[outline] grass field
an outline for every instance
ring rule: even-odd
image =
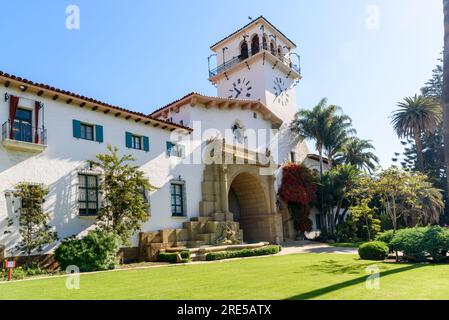
[[[297,254],[203,264],[174,266],[139,270],[131,270],[81,275],[79,290],[69,290],[65,288],[66,277],[0,284],[0,299],[168,299],[183,299],[187,300],[202,299],[360,299],[449,299],[449,265],[418,265],[375,263],[368,261],[360,261],[355,255],[315,254]],[[366,268],[374,264],[378,266],[381,272],[379,291],[366,289]]]

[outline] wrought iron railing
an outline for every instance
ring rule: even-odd
[[[2,141],[7,140],[7,139],[36,144],[43,145],[47,145],[47,134],[46,129],[42,128],[35,128],[30,124],[25,122],[15,121],[11,128],[11,122],[9,120],[2,125]]]
[[[217,75],[230,69],[237,64],[246,60],[252,56],[262,51],[266,52],[274,56],[287,66],[291,68],[300,74],[301,72],[300,64],[299,55],[293,53],[289,56],[281,56],[270,50],[263,48],[253,54],[250,49],[247,54],[240,55],[231,59],[231,60],[227,61],[214,69],[209,70],[209,76],[212,77]],[[297,64],[292,63],[291,55],[297,56],[298,60]]]

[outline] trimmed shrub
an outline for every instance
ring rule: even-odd
[[[390,243],[390,248],[395,251],[399,251],[403,252],[405,258],[410,260],[414,260],[419,262],[426,261],[426,247],[424,244],[424,240],[426,232],[429,228],[418,227],[410,228],[404,229],[397,231]]]
[[[278,254],[281,250],[281,246],[275,245],[265,247],[256,249],[248,249],[228,251],[207,253],[206,258],[207,261],[211,261],[243,257],[260,256]]]
[[[446,257],[449,246],[449,231],[439,226],[433,226],[427,228],[424,235],[423,242],[423,247],[426,252],[430,255],[435,262],[441,261]]]
[[[174,264],[179,263],[186,263],[190,261],[190,252],[188,251],[184,251],[180,252],[160,252],[158,256],[158,261],[161,262],[166,262]],[[178,255],[180,255],[182,259],[178,261]]]
[[[387,230],[389,231],[382,232],[378,234],[375,238],[375,241],[380,241],[385,243],[390,244],[394,236],[394,230]]]
[[[360,246],[358,251],[361,258],[361,259],[368,260],[386,260],[384,259],[388,256],[389,250],[388,246],[386,243],[379,241],[375,241],[371,242],[365,243]]]
[[[64,271],[69,266],[77,266],[81,272],[88,272],[114,269],[119,264],[119,259],[117,254],[120,248],[121,242],[120,237],[113,233],[95,230],[97,231],[91,231],[87,236],[82,239],[78,239],[71,237],[62,242],[62,243],[55,252],[55,258],[58,262]]]

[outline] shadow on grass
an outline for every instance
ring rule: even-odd
[[[361,262],[348,265],[346,262],[341,262],[331,259],[320,262],[322,263],[310,266],[310,270],[321,272],[319,273],[338,274],[359,274],[364,271],[367,267],[373,265],[372,261]]]
[[[315,298],[320,296],[326,294],[342,289],[359,284],[364,283],[367,279],[368,275],[360,277],[340,283],[308,292],[295,296],[287,298],[286,300],[306,300]],[[423,267],[425,265],[413,265],[405,267],[386,271],[380,273],[380,278],[387,276],[408,271]]]

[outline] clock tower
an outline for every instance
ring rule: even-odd
[[[274,113],[287,123],[291,122],[297,110],[296,92],[295,88],[301,78],[299,63],[299,55],[293,52],[296,45],[267,20],[263,17],[259,17],[237,31],[210,47],[214,53],[211,57],[216,56],[218,67],[209,71],[210,81],[218,88],[218,96],[231,99],[261,101]]]

